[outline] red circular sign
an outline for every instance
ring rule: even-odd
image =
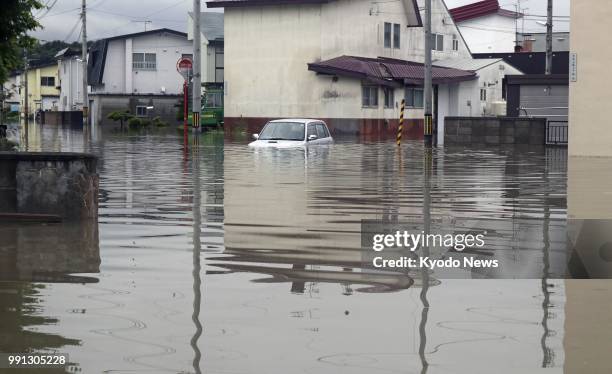
[[[191,59],[187,57],[183,57],[178,60],[176,65],[177,67],[177,71],[186,79],[187,79],[191,76],[193,67],[193,64]]]

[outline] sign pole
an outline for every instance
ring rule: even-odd
[[[185,145],[187,145],[188,139],[188,85],[187,80],[185,80],[183,86],[183,94],[184,106],[183,110],[184,118],[184,141]]]

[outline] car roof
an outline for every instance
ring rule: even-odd
[[[272,122],[282,122],[301,123],[319,122],[323,122],[324,124],[324,121],[316,119],[300,118],[292,118],[288,119],[280,119],[269,121]]]

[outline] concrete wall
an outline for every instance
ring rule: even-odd
[[[111,124],[115,122],[107,119],[108,114],[115,111],[128,111],[132,114],[137,114],[136,106],[152,106],[154,109],[148,109],[146,117],[151,118],[158,116],[164,121],[171,123],[177,122],[176,115],[178,108],[176,107],[179,103],[179,95],[91,95],[89,100],[92,100],[91,114],[95,124]]]
[[[26,153],[0,152],[0,189],[2,197],[0,201],[0,211],[14,213],[52,214],[68,219],[97,218],[98,204],[98,189],[97,161],[96,157],[88,154],[66,153]]]
[[[111,40],[108,45],[103,77],[103,86],[97,87],[92,87],[92,92],[97,93],[146,94],[162,94],[175,95],[182,92],[183,79],[176,70],[176,63],[183,54],[192,54],[192,44],[184,37],[168,33],[161,32],[156,34],[149,34],[131,38]],[[134,70],[132,66],[132,53],[156,53],[156,70]]]
[[[494,14],[489,15],[461,22],[458,26],[472,53],[486,53],[513,52],[515,45],[515,19]]]
[[[612,3],[607,1],[599,1],[595,6],[592,1],[584,0],[573,0],[571,4],[571,53],[577,53],[577,82],[570,82],[570,101],[569,154],[577,156],[612,156],[612,132],[609,128],[609,123],[612,116],[612,106],[610,106],[609,62],[612,58],[612,49],[604,47],[610,39],[609,26],[609,21],[612,17]]]
[[[475,117],[447,117],[445,123],[445,136],[444,145],[467,144],[475,144],[498,145],[502,144],[523,145],[545,145],[546,127],[546,120],[539,118],[528,118],[488,117],[473,118]]]
[[[323,4],[313,4],[229,8],[225,10],[225,81],[226,85],[225,116],[231,118],[310,117],[348,119],[394,119],[398,117],[397,109],[390,110],[384,109],[381,95],[378,109],[361,108],[361,81],[340,77],[335,83],[330,77],[318,76],[313,72],[307,70],[308,63],[345,55],[372,57],[384,56],[419,61],[423,60],[424,44],[422,28],[407,28],[402,2],[384,2],[376,4],[359,0],[341,0]],[[445,5],[439,0],[435,0],[433,10],[434,31],[445,35],[445,52],[434,52],[434,58],[470,57],[467,47],[460,41],[459,51],[452,51],[452,35],[458,33],[446,12]],[[401,49],[385,48],[383,41],[384,22],[398,23],[402,25]],[[407,118],[422,118],[422,109],[407,112]],[[403,96],[403,89],[395,92],[396,104]]]

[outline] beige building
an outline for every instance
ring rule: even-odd
[[[607,73],[612,55],[612,49],[603,47],[610,40],[609,21],[612,16],[612,2],[606,1],[573,0],[571,4],[571,38],[570,45],[571,53],[575,54],[577,63],[574,77],[570,70],[570,115],[569,138],[569,154],[573,156],[612,156],[612,132],[610,128],[610,118],[612,118],[612,106],[610,106],[610,79]]]
[[[60,90],[59,91],[58,62],[54,61],[46,65],[30,67],[27,72],[28,96],[28,110],[30,114],[34,113],[39,110],[58,110]],[[20,93],[20,108],[24,108],[25,89],[22,85]],[[21,82],[25,84],[25,80],[22,72]]]

